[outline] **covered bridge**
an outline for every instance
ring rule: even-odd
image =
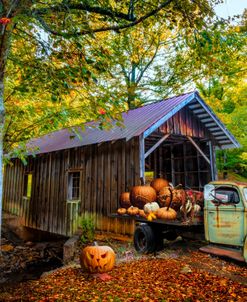
[[[64,235],[71,235],[77,227],[77,218],[87,212],[93,215],[97,229],[126,234],[133,233],[133,222],[108,218],[108,214],[115,212],[118,207],[118,199],[121,192],[128,191],[132,186],[140,184],[140,180],[148,174],[154,177],[164,177],[175,185],[179,184],[201,191],[206,183],[217,178],[217,174],[215,162],[215,149],[235,148],[240,146],[236,140],[212,111],[205,103],[197,92],[192,92],[151,104],[123,113],[123,119],[124,127],[113,126],[111,130],[99,130],[93,122],[86,125],[86,130],[81,133],[81,139],[67,129],[60,130],[30,141],[29,147],[38,147],[35,157],[29,156],[27,165],[23,165],[19,159],[12,159],[13,164],[5,166],[3,205],[4,211],[20,216],[24,225],[36,229]]]

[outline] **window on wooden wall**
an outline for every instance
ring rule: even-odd
[[[80,198],[80,172],[78,171],[74,172],[68,172],[68,200],[79,200]]]
[[[32,185],[32,174],[30,173],[26,173],[28,174],[24,174],[24,194],[23,192],[24,197],[29,198],[31,197]]]

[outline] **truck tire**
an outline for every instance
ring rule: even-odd
[[[149,225],[145,224],[144,224],[136,227],[134,235],[134,246],[137,252],[144,253],[150,253],[154,252],[156,248],[155,235],[153,230]]]

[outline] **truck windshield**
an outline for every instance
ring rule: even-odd
[[[247,202],[247,187],[243,189],[245,199]]]

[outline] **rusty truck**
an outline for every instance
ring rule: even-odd
[[[208,245],[201,247],[200,250],[213,254],[232,258],[239,261],[243,261],[247,262],[247,183],[231,181],[213,181],[204,186],[204,208],[203,212],[188,223],[177,220],[175,221],[166,221],[156,219],[152,221],[148,221],[141,217],[136,217],[136,226],[134,234],[134,245],[136,250],[141,253],[149,253],[163,248],[163,239],[174,240],[179,236],[186,238],[204,238],[208,243]]]

